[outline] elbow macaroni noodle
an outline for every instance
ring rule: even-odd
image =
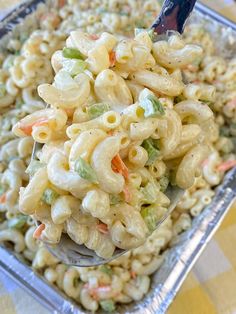
[[[127,303],[140,300],[149,290],[151,274],[158,270],[164,259],[164,252],[167,247],[175,244],[180,233],[190,228],[193,217],[199,215],[210,202],[214,194],[214,187],[220,183],[225,173],[235,161],[235,156],[232,152],[235,133],[235,58],[229,61],[215,55],[213,41],[201,25],[191,25],[183,37],[173,35],[167,40],[153,43],[147,32],[141,31],[131,40],[134,24],[146,29],[151,24],[159,5],[154,0],[87,2],[68,0],[69,4],[57,10],[52,8],[47,14],[41,13],[40,29],[27,34],[23,44],[20,39],[8,43],[11,52],[0,67],[0,106],[2,114],[0,118],[0,209],[6,220],[0,224],[0,242],[12,243],[15,251],[22,254],[51,284],[55,284],[70,297],[79,302],[88,310],[95,311],[100,307],[113,306],[117,303]],[[110,257],[116,247],[133,250],[106,265],[89,268],[80,268],[64,265],[49,253],[42,242],[33,238],[36,228],[31,217],[42,222],[44,226],[40,240],[51,243],[58,243],[62,232],[67,232],[73,241],[85,245],[104,258]],[[169,203],[164,191],[169,184],[176,184],[187,190],[174,212],[153,234],[147,216],[155,221],[163,216]],[[82,54],[82,68],[69,67],[78,63],[65,57],[61,49],[65,47],[79,50]],[[44,145],[36,164],[29,163],[34,140]],[[154,159],[150,161],[150,147],[154,148]],[[154,110],[160,110],[160,104],[165,113],[156,115]],[[44,109],[45,102],[51,107]],[[53,82],[53,69],[56,73]]]

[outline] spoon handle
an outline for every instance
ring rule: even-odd
[[[168,30],[172,30],[176,31],[180,33],[183,33],[184,28],[185,24],[186,21],[192,11],[195,4],[196,0],[165,0],[162,7],[161,11],[157,19],[151,27],[158,34],[163,34],[167,32]]]

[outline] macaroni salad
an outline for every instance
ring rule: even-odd
[[[117,303],[126,303],[141,300],[148,291],[151,283],[150,275],[157,270],[165,259],[165,253],[169,246],[175,245],[179,234],[191,227],[192,221],[211,201],[214,194],[214,187],[220,184],[225,172],[236,165],[234,151],[236,113],[235,109],[236,59],[226,60],[217,56],[212,39],[201,25],[190,25],[182,38],[174,34],[166,41],[152,42],[152,33],[142,30],[150,26],[159,7],[155,1],[124,1],[107,0],[86,2],[71,1],[46,13],[39,7],[39,27],[30,34],[22,33],[20,38],[9,40],[7,55],[0,55],[1,64],[0,75],[0,146],[0,241],[7,245],[13,244],[13,248],[37,271],[73,299],[82,304],[85,309],[95,311],[100,307],[105,311],[113,312]],[[102,257],[110,257],[116,247],[133,250],[107,264],[96,267],[82,268],[66,266],[49,253],[41,241],[55,243],[59,241],[62,232],[66,232],[77,243],[83,243]],[[174,212],[161,226],[148,237],[157,222],[166,211],[169,201],[164,192],[170,182],[187,190]],[[42,150],[37,153],[38,160],[30,162],[31,154],[34,140],[43,144]],[[43,223],[36,229],[31,215]],[[132,40],[134,27],[139,28]],[[45,109],[45,102],[51,106]]]
[[[66,232],[73,241],[95,251],[101,258],[111,258],[116,247],[123,249],[131,249],[142,245],[150,233],[154,231],[158,221],[167,209],[170,201],[165,194],[169,182],[185,189],[190,188],[201,172],[200,167],[210,151],[210,144],[215,135],[209,136],[209,131],[205,132],[204,126],[215,128],[212,109],[198,100],[214,101],[216,87],[203,83],[199,92],[192,84],[183,84],[181,70],[202,57],[203,48],[193,44],[186,44],[179,35],[171,35],[167,41],[152,42],[153,32],[137,29],[134,39],[127,38],[119,40],[116,36],[106,32],[96,35],[77,30],[72,31],[66,41],[66,46],[52,55],[51,62],[56,75],[52,84],[39,84],[38,89],[39,96],[51,107],[33,112],[16,123],[13,128],[13,133],[21,138],[31,137],[37,142],[44,144],[38,155],[39,161],[35,166],[30,165],[27,171],[32,175],[28,185],[20,189],[19,210],[26,215],[31,215],[41,223],[35,232],[35,237],[47,243],[55,244],[59,242],[62,233]],[[183,94],[181,102],[177,97]]]

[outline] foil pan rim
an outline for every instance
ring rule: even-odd
[[[201,13],[204,14],[208,15],[211,18],[219,23],[224,25],[225,26],[229,27],[236,31],[236,23],[235,23],[231,20],[223,16],[214,10],[205,5],[200,2],[196,2],[195,7],[196,10]]]

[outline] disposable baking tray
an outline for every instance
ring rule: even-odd
[[[181,235],[177,244],[166,253],[164,262],[160,268],[153,276],[152,284],[149,292],[142,301],[120,306],[117,309],[117,313],[136,314],[157,314],[165,313],[168,307],[174,298],[185,278],[219,226],[236,197],[236,169],[233,169],[226,175],[222,184],[217,188],[215,197],[210,205],[197,217],[193,220],[193,224],[191,229]],[[26,264],[22,262],[21,258],[8,248],[0,245],[0,269],[18,283],[21,287],[25,289],[52,313],[74,314],[87,312],[57,289],[46,282],[43,277],[36,273]],[[218,53],[227,57],[232,57],[236,52],[236,25],[200,3],[197,3],[196,8],[191,17],[189,23],[193,22],[202,23],[215,39],[218,44]],[[13,36],[19,32],[21,28],[32,30],[36,25],[36,19],[30,16],[37,15],[38,9],[38,4],[42,5],[43,0],[34,0],[23,4],[6,17],[0,24],[0,48],[4,49],[5,43],[9,36]],[[45,6],[52,6],[52,2],[47,2]]]

